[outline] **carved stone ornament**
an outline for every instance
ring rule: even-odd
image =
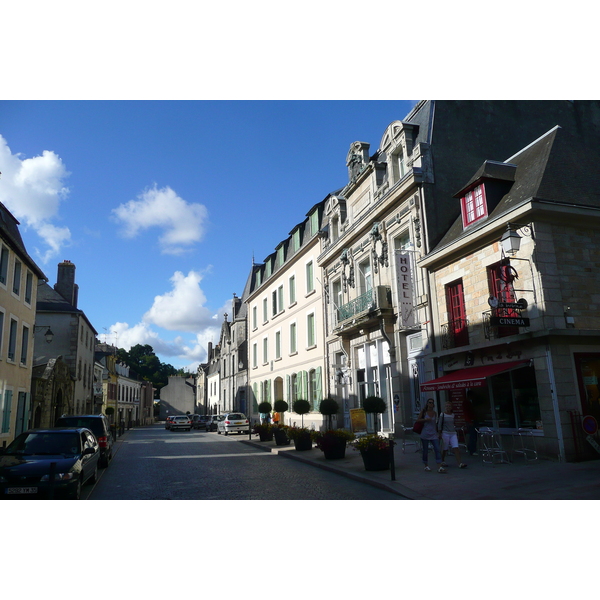
[[[370,233],[372,248],[373,263],[374,267],[374,272],[378,274],[379,265],[387,267],[389,266],[388,255],[388,243],[383,231],[383,223],[375,223]]]
[[[342,252],[340,259],[342,266],[342,277],[343,291],[347,292],[349,287],[355,288],[354,265],[351,256],[351,252],[347,249]]]

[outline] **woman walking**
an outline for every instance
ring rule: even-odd
[[[425,471],[431,471],[428,465],[428,458],[429,444],[431,441],[435,454],[436,462],[439,466],[438,473],[446,473],[446,469],[441,465],[442,459],[440,451],[439,434],[437,428],[437,414],[434,408],[434,399],[428,399],[425,407],[421,412],[416,422],[423,422],[423,428],[420,435],[422,441],[423,453],[423,463],[425,466]]]
[[[454,423],[454,416],[452,401],[447,401],[445,405],[445,410],[441,415],[438,423],[442,436],[442,468],[447,466],[444,461],[447,450],[452,448],[459,468],[465,468],[468,466],[461,462],[460,454],[458,444],[458,440]]]

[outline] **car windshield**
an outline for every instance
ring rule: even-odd
[[[176,416],[175,420],[180,420],[178,421],[185,420],[185,421],[189,420],[189,417],[181,416],[177,417]]]
[[[55,432],[25,433],[18,436],[6,449],[6,454],[45,455],[65,454],[70,455],[77,454],[80,450],[79,433],[71,431],[59,431]]]
[[[245,417],[243,414],[239,413],[231,413],[233,414],[229,414],[228,417],[231,420],[236,420],[245,419]]]
[[[88,417],[62,417],[57,420],[55,425],[58,427],[84,427],[89,429],[97,436],[103,436],[104,434],[102,423],[100,419]]]

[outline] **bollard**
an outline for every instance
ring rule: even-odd
[[[394,449],[395,443],[392,435],[391,433],[389,438],[390,450],[390,463],[391,481],[396,481],[395,470]]]

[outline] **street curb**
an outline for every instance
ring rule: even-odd
[[[406,487],[401,484],[389,485],[382,481],[375,480],[341,469],[329,464],[316,462],[297,453],[289,450],[281,451],[277,448],[266,447],[256,442],[249,440],[235,440],[240,442],[266,452],[269,452],[289,459],[298,461],[331,472],[341,475],[353,480],[358,481],[395,494],[405,499],[414,500],[423,500],[428,498]]]

